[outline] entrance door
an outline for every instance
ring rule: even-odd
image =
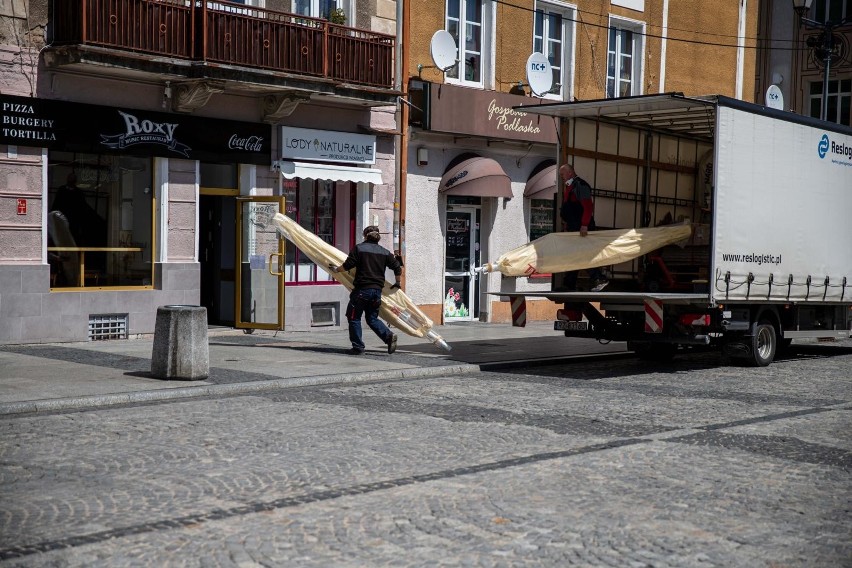
[[[445,264],[445,277],[443,311],[445,321],[471,320],[478,317],[478,279],[473,277],[470,272],[472,267],[479,266],[479,225],[480,209],[472,207],[448,206],[446,221]]]
[[[233,326],[235,319],[234,315],[235,277],[235,197],[239,194],[224,190],[201,188],[199,199],[199,251],[200,273],[200,302],[207,310],[209,324]]]
[[[277,213],[285,211],[284,197],[239,197],[237,203],[236,224],[237,228],[236,291],[236,317],[235,328],[284,330],[284,241],[279,238],[271,219]]]

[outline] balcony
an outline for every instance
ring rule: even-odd
[[[119,66],[149,73],[175,74],[188,78],[212,78],[286,88],[290,87],[330,92],[351,91],[369,99],[368,93],[389,95],[393,93],[395,37],[389,35],[333,24],[325,20],[222,1],[195,0],[70,0],[56,3],[53,15],[54,33],[52,45],[57,55],[52,59],[60,64],[87,62]]]

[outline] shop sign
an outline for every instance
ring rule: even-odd
[[[17,215],[27,215],[27,200],[24,198],[17,198]]]
[[[0,95],[0,144],[40,147],[56,150],[91,153],[125,153],[137,155],[183,158],[204,161],[226,161],[262,165],[271,164],[271,127],[263,124],[190,116],[168,113],[5,95]]]
[[[365,164],[375,164],[376,136],[343,132],[289,127],[284,126],[282,130],[282,160],[306,160]]]
[[[551,117],[527,113],[513,107],[541,104],[542,99],[504,93],[474,89],[447,84],[427,84],[429,89],[429,114],[427,122],[429,130],[457,134],[478,136],[494,139],[518,140],[536,143],[557,143],[556,125]]]

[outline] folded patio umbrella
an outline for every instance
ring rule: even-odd
[[[584,237],[577,232],[554,232],[516,248],[502,255],[495,261],[476,268],[474,272],[489,272],[498,271],[507,276],[526,276],[536,273],[553,273],[607,266],[628,261],[669,244],[689,239],[692,229],[688,223],[651,228],[602,230],[590,232]]]
[[[432,329],[433,323],[411,300],[400,288],[391,288],[391,283],[386,281],[382,291],[382,304],[380,310],[380,316],[405,333],[411,336],[425,338],[449,352],[451,347]],[[278,231],[304,253],[318,266],[327,270],[329,265],[342,265],[348,255],[310,232],[285,215],[278,213],[270,219]],[[354,281],[354,272],[330,273],[335,280],[352,290]]]

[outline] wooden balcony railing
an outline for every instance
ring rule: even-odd
[[[305,76],[330,78],[349,83],[389,89],[393,87],[393,67],[395,40],[394,36],[332,24],[324,20],[223,1],[193,0],[69,0],[55,4],[53,45],[83,44],[167,57],[278,71]]]

